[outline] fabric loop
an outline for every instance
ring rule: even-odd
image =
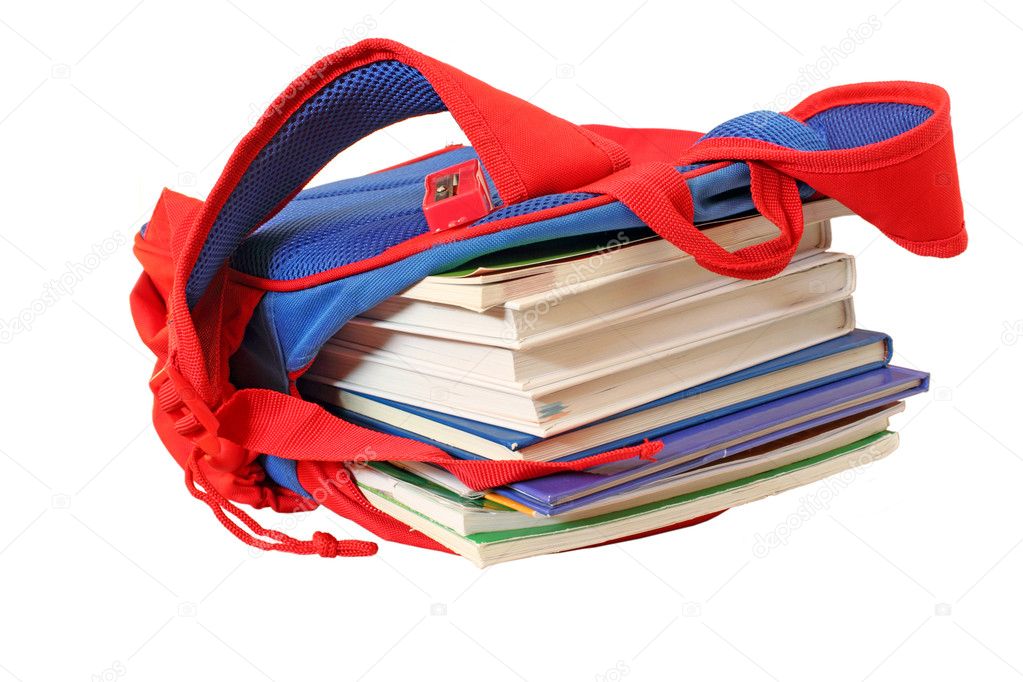
[[[694,258],[702,267],[721,275],[746,279],[764,279],[774,276],[786,267],[797,247],[803,231],[802,203],[795,180],[764,164],[748,161],[750,172],[750,190],[755,207],[780,229],[779,237],[729,253],[694,225],[692,199],[686,180],[673,165],[662,163],[650,163],[632,167],[588,186],[583,190],[603,193],[613,197],[628,207],[642,221],[661,236]]]

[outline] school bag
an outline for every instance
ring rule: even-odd
[[[648,442],[568,462],[458,460],[432,445],[375,431],[343,420],[299,395],[296,384],[323,344],[350,319],[425,277],[494,250],[545,240],[646,225],[712,272],[744,279],[769,278],[787,266],[803,230],[802,201],[821,195],[836,199],[913,254],[952,257],[967,247],[946,91],[936,85],[911,82],[878,82],[833,87],[811,95],[785,114],[759,110],[726,121],[707,133],[573,124],[394,41],[368,39],[323,58],[286,88],[235,149],[205,202],[165,188],[133,248],[144,269],[130,297],[138,334],[158,358],[149,383],[154,396],[153,421],[161,440],[184,470],[187,488],[240,540],[263,549],[328,557],[372,555],[377,544],[316,532],[306,541],[263,527],[237,506],[270,507],[279,512],[306,511],[322,505],[385,539],[447,552],[442,546],[371,506],[348,474],[347,464],[369,461],[412,461],[439,464],[475,490],[634,457],[655,457],[660,443]],[[390,169],[305,190],[303,185],[341,151],[373,132],[410,117],[449,111],[472,145],[449,147]],[[729,253],[701,233],[698,224],[757,210],[780,229],[772,240]],[[457,197],[438,196],[430,179],[457,175],[461,186]]]

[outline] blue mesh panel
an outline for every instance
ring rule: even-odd
[[[828,140],[830,149],[848,149],[885,140],[908,131],[924,122],[934,113],[928,107],[897,103],[868,103],[841,106],[826,110],[806,120],[808,126],[821,132]]]
[[[756,111],[734,118],[719,125],[704,135],[701,139],[727,137],[747,138],[764,141],[802,151],[820,151],[828,148],[828,144],[821,131],[812,128],[782,114],[769,111]]]
[[[246,240],[233,261],[234,267],[243,272],[273,279],[295,279],[373,257],[392,245],[423,233],[428,229],[417,201],[422,197],[422,189],[417,186],[393,188],[389,193],[397,205],[385,211],[368,196],[361,195],[355,200],[327,205],[321,201],[315,202],[318,206],[309,206],[309,202],[292,202],[260,233]]]
[[[541,196],[530,199],[496,210],[474,223],[476,225],[528,214],[577,202],[596,196],[590,193],[565,193]]]
[[[303,191],[276,216],[243,241],[232,260],[232,267],[247,274],[274,279],[295,279],[315,274],[378,255],[387,248],[428,231],[421,207],[425,177],[431,173],[476,157],[472,148],[462,148],[398,168],[353,179],[339,181]],[[531,213],[579,201],[594,196],[585,192],[539,197],[496,210],[478,222],[482,223]],[[492,189],[492,195],[497,202],[496,191]]]
[[[421,207],[424,190],[424,178],[431,173],[476,157],[473,149],[465,147],[391,170],[336,182],[303,191],[276,216],[243,241],[232,260],[232,267],[248,274],[275,279],[296,279],[375,256],[387,248],[428,231]]]
[[[245,234],[297,187],[301,185],[340,151],[374,131],[410,117],[444,111],[444,104],[425,78],[415,69],[394,61],[384,61],[371,64],[341,76],[318,93],[293,114],[252,163],[218,217],[187,284],[186,297],[190,306],[196,303],[224,261],[228,258]]]

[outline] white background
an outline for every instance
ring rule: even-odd
[[[1023,95],[1018,85],[1023,41],[1023,8],[1007,0],[943,5],[919,0],[850,3],[648,2],[583,3],[378,0],[312,3],[127,1],[6,4],[0,12],[0,185],[2,189],[0,321],[27,320],[29,331],[3,331],[0,448],[0,680],[357,679],[435,678],[641,680],[683,676],[704,679],[1013,679],[1023,676],[1021,609],[1023,560],[1023,436],[1019,386],[1023,375],[1023,305],[1018,274],[1023,251],[1018,224]],[[899,363],[933,372],[933,391],[914,400],[897,424],[903,448],[841,485],[821,483],[736,510],[697,528],[621,545],[500,565],[481,572],[460,558],[394,545],[359,560],[251,554],[185,492],[181,473],[149,425],[151,357],[135,335],[126,299],[139,270],[128,245],[164,186],[204,197],[234,144],[276,94],[307,65],[331,50],[368,35],[397,39],[578,122],[705,129],[756,107],[785,108],[810,92],[837,83],[899,78],[936,82],[949,89],[971,246],[951,262],[913,257],[855,217],[836,221],[835,248],[858,255],[860,326],[894,334]],[[356,146],[324,173],[332,179],[383,167],[459,139],[447,116],[396,127]],[[360,528],[318,511],[303,518],[259,516],[304,538],[320,527],[340,536],[368,537]],[[757,543],[781,530],[786,542],[762,556]]]

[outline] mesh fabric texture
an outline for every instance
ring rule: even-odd
[[[829,142],[828,149],[848,149],[882,141],[903,133],[921,124],[933,114],[932,110],[926,107],[899,103],[865,103],[847,105],[828,109],[806,120],[806,125],[820,132]]]
[[[444,111],[445,106],[429,82],[415,69],[395,61],[380,61],[344,74],[314,96],[293,114],[255,159],[220,212],[186,285],[186,298],[190,306],[194,306],[224,261],[234,250],[249,225],[257,224],[286,197],[293,187],[300,186],[342,150],[374,131],[410,117]]]
[[[827,148],[827,141],[821,132],[780,113],[769,111],[754,111],[735,118],[718,125],[700,139],[727,137],[734,137],[760,140],[803,151],[820,151]]]

